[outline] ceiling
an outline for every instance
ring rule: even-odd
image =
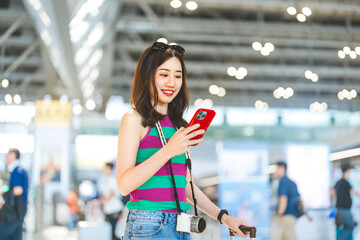
[[[86,99],[101,95],[104,102],[98,106],[98,111],[104,111],[105,102],[111,95],[121,95],[128,102],[132,82],[132,78],[138,57],[144,49],[162,36],[184,47],[186,51],[184,55],[188,73],[188,83],[192,104],[198,98],[211,98],[215,106],[254,106],[255,101],[260,100],[267,102],[269,107],[306,108],[315,101],[327,103],[329,109],[360,111],[359,98],[350,100],[338,100],[338,92],[345,88],[349,90],[354,89],[360,93],[360,56],[356,59],[340,59],[337,52],[347,46],[353,49],[360,44],[360,2],[347,0],[318,0],[298,1],[274,0],[197,0],[198,9],[194,11],[187,10],[184,2],[182,7],[175,9],[169,5],[170,0],[68,0],[66,5],[64,1],[48,0],[5,0],[0,2],[0,78],[8,78],[11,84],[5,89],[0,86],[0,102],[4,99],[4,94],[20,94],[24,101],[34,101],[49,93],[55,100],[65,93],[72,99],[78,98],[84,103]],[[298,9],[307,6],[312,10],[312,14],[305,23],[298,22],[295,16],[288,15],[286,8],[293,5]],[[256,40],[261,43],[272,42],[276,50],[268,56],[263,56],[251,47]],[[226,69],[231,66],[247,68],[248,74],[242,81],[229,76]],[[276,99],[272,92],[279,87],[292,87],[295,95],[288,99]],[[213,84],[226,88],[226,96],[219,97],[209,93],[209,87]],[[305,78],[304,72],[308,69],[319,75],[319,81],[315,83]],[[85,3],[91,8],[87,14],[82,12]],[[92,43],[89,39],[97,40]]]

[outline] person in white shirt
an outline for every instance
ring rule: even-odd
[[[100,194],[100,198],[98,203],[103,204],[103,208],[106,218],[104,219],[111,224],[112,230],[112,240],[119,240],[115,234],[115,227],[118,220],[121,214],[123,208],[123,204],[120,197],[122,197],[118,191],[115,174],[114,176],[113,171],[114,166],[113,163],[106,163],[102,171],[102,175],[103,174],[98,183],[98,189]]]

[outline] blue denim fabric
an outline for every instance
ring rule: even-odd
[[[70,219],[68,223],[67,224],[68,229],[71,230],[75,228],[78,218],[78,215],[75,213],[71,213],[70,215]]]
[[[342,230],[341,234],[339,235],[337,239],[340,240],[348,240],[349,238],[352,234],[354,226],[354,223],[353,218],[351,214],[350,209],[338,209],[338,212],[337,212],[340,224],[341,224]],[[352,239],[351,237],[350,239]]]
[[[178,232],[176,230],[177,213],[170,213],[155,211],[130,210],[128,216],[124,235],[123,240],[148,240],[152,239],[171,240],[190,240],[190,235],[186,233]]]

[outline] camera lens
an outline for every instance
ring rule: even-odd
[[[206,222],[204,218],[199,216],[194,216],[193,218],[192,216],[191,223],[191,232],[201,233],[205,230],[206,226]]]

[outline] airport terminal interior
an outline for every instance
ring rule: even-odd
[[[108,162],[114,165],[112,175],[116,175],[119,127],[123,116],[133,108],[130,101],[135,69],[142,51],[156,42],[183,47],[190,101],[183,118],[189,122],[198,108],[211,109],[217,113],[199,145],[191,147],[192,170],[195,184],[215,203],[222,209],[227,209],[230,215],[244,219],[257,229],[257,240],[275,240],[279,195],[278,161],[287,163],[287,176],[296,184],[304,206],[311,220],[304,216],[296,218],[295,233],[298,240],[338,240],[345,228],[336,222],[339,211],[332,193],[335,185],[342,177],[342,166],[351,166],[348,181],[355,192],[360,192],[360,102],[357,95],[360,90],[360,0],[54,0],[0,0],[0,196],[9,191],[10,170],[6,160],[10,149],[16,148],[21,152],[20,165],[28,174],[27,212],[23,222],[23,240],[92,239],[112,240],[111,227],[105,219],[104,207],[99,202],[101,180]],[[229,239],[228,228],[200,212],[207,222],[207,229],[201,234],[191,233],[191,240],[208,240]],[[360,240],[360,196],[351,193],[352,204],[349,212],[354,220],[352,233],[347,239]],[[125,206],[130,197],[117,194],[123,205],[115,227],[115,233],[119,240],[124,231],[128,210]],[[75,203],[77,221],[71,226],[73,215],[70,198]]]

